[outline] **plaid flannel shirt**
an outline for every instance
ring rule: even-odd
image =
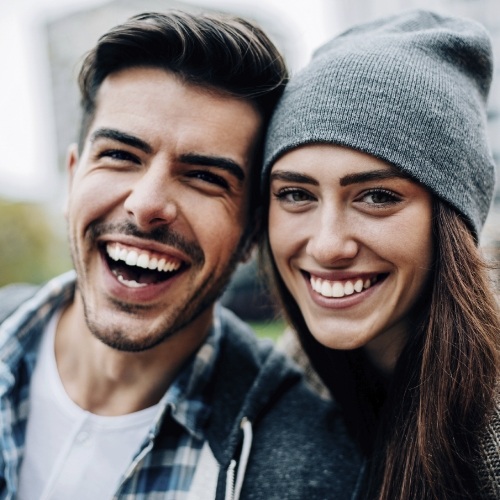
[[[163,498],[181,500],[187,496],[205,438],[204,429],[211,408],[204,392],[215,365],[219,349],[221,330],[219,315],[216,311],[214,324],[204,344],[185,366],[159,402],[159,410],[145,440],[124,474],[114,498],[141,500]],[[15,498],[17,489],[18,473],[23,454],[26,426],[29,413],[29,386],[37,357],[38,347],[44,330],[52,314],[73,298],[76,274],[72,271],[52,280],[0,325],[0,498]]]

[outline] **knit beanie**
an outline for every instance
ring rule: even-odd
[[[266,188],[272,164],[286,152],[299,146],[312,143],[327,143],[346,146],[372,155],[388,162],[408,174],[451,205],[465,217],[475,237],[479,235],[491,203],[495,181],[494,164],[488,144],[486,125],[486,103],[492,76],[492,56],[489,36],[481,25],[471,20],[443,16],[427,11],[417,10],[382,19],[355,27],[334,38],[316,51],[310,64],[291,79],[277,107],[268,129],[262,179]]]

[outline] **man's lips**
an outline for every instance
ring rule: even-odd
[[[113,242],[109,242],[102,246],[102,251],[109,268],[120,283],[130,288],[140,288],[165,281],[173,276],[188,265],[180,259],[171,255],[150,251],[122,243]]]
[[[129,266],[136,266],[143,269],[155,270],[161,272],[170,272],[178,270],[182,266],[182,261],[175,257],[168,255],[156,253],[141,249],[117,243],[106,243],[106,253],[113,261],[123,261]]]

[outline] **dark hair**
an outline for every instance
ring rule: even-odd
[[[390,499],[445,499],[480,498],[476,467],[479,454],[479,435],[494,407],[499,373],[499,310],[486,265],[482,259],[467,225],[457,212],[439,199],[435,199],[433,211],[434,265],[428,288],[414,310],[414,330],[398,361],[389,385],[370,365],[361,350],[343,351],[329,349],[320,344],[308,330],[299,308],[280,277],[271,256],[267,233],[261,245],[261,256],[288,319],[298,333],[302,345],[314,367],[334,397],[344,409],[347,424],[369,460],[369,478],[365,498]]]
[[[263,118],[262,140],[270,115],[288,80],[288,73],[284,59],[276,47],[260,28],[247,20],[226,14],[192,14],[180,11],[171,11],[167,13],[145,13],[134,16],[124,23],[115,27],[101,37],[95,47],[85,56],[78,79],[81,94],[82,118],[79,136],[79,147],[81,151],[96,110],[96,97],[101,84],[108,75],[126,68],[139,67],[156,67],[172,72],[185,81],[218,92],[244,99],[255,105]],[[253,168],[249,178],[250,196],[248,213],[253,216],[248,218],[247,237],[255,231],[260,169]],[[258,146],[253,163],[260,166],[262,160],[262,147]]]
[[[276,47],[259,27],[246,20],[234,16],[219,14],[192,14],[180,11],[172,11],[168,13],[145,13],[134,16],[124,23],[115,27],[101,37],[96,45],[85,57],[79,75],[79,82],[83,115],[79,140],[81,148],[95,111],[97,92],[104,79],[110,74],[126,68],[137,67],[156,67],[171,71],[191,83],[227,93],[253,102],[267,121],[288,80],[288,72],[283,58]]]

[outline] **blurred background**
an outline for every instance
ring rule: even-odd
[[[490,141],[496,163],[500,166],[500,2],[496,0],[193,0],[186,1],[154,0],[17,0],[13,2],[4,2],[0,9],[0,112],[0,285],[16,281],[42,282],[71,267],[67,247],[63,212],[66,188],[65,159],[68,145],[75,141],[80,114],[76,77],[82,56],[106,30],[136,13],[177,8],[192,11],[227,11],[255,20],[265,29],[285,55],[292,74],[307,63],[315,49],[330,38],[354,24],[412,8],[428,8],[438,12],[470,17],[484,24],[491,34],[495,52],[496,66],[488,113]],[[275,320],[275,309],[265,287],[259,280],[254,260],[240,267],[222,300],[260,331],[261,325],[279,332],[283,325]],[[500,173],[497,168],[497,188],[494,206],[483,233],[482,245],[498,264],[500,252]]]

